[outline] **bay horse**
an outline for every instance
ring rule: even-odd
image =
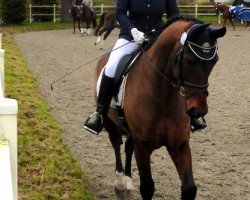
[[[140,193],[143,200],[151,200],[154,194],[155,188],[151,172],[150,158],[153,151],[163,146],[167,149],[177,169],[181,183],[181,199],[186,200],[195,199],[197,190],[193,177],[191,153],[189,142],[190,138],[190,116],[197,118],[206,115],[208,111],[207,99],[208,93],[208,79],[210,74],[218,59],[217,50],[217,39],[224,36],[226,32],[226,27],[222,27],[217,29],[210,27],[210,24],[198,23],[195,19],[178,16],[168,21],[167,25],[155,40],[151,46],[146,49],[142,49],[141,55],[127,76],[123,104],[123,109],[125,121],[121,127],[116,109],[110,107],[108,115],[104,120],[104,126],[109,135],[109,138],[114,149],[116,161],[115,169],[117,178],[115,185],[116,190],[123,191],[128,191],[133,188],[131,172],[131,160],[134,151],[140,179]],[[109,54],[107,53],[98,60],[94,75],[94,85],[97,86],[97,80],[104,66],[107,62]],[[125,149],[125,168],[123,168],[120,149],[122,142],[122,134],[126,134]],[[96,100],[97,92],[94,91],[94,96]]]
[[[73,32],[75,35],[76,24],[78,27],[79,31],[81,31],[80,28],[80,19],[81,15],[80,6],[73,5],[69,7],[69,14],[72,18],[73,24]]]
[[[89,7],[84,4],[82,4],[80,5],[81,11],[81,18],[80,16],[81,26],[83,27],[85,23],[86,34],[89,35],[90,35],[91,31],[90,32],[91,24],[93,25],[93,29],[95,29],[97,25],[96,17],[96,13]],[[80,32],[83,34],[83,31]]]
[[[229,7],[220,3],[214,3],[213,5],[215,9],[215,11],[217,14],[222,13],[223,17],[223,26],[224,28],[228,19],[232,25],[234,30],[235,30],[235,27],[233,21],[234,15],[233,13],[229,11]]]
[[[94,32],[95,36],[97,36],[98,37],[95,43],[95,45],[99,44],[101,39],[101,35],[104,33],[103,39],[101,43],[102,46],[104,42],[107,38],[114,28],[119,28],[120,30],[120,26],[116,19],[116,16],[115,11],[111,11],[109,12],[103,12],[100,17],[100,21],[98,26],[96,28]]]
[[[70,6],[69,10],[69,14],[72,16],[73,22],[73,33],[75,33],[76,23],[78,27],[78,28],[82,36],[86,31],[87,35],[90,35],[90,30],[91,24],[93,24],[93,28],[94,30],[97,25],[96,18],[96,13],[89,8],[88,6],[81,4],[79,5],[74,5]],[[85,28],[85,32],[84,30]]]

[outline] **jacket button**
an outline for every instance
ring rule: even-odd
[[[149,3],[147,6],[150,7]]]

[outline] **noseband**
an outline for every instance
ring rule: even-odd
[[[147,55],[143,49],[142,50],[143,52],[151,66],[155,69],[155,71],[159,74],[164,78],[169,81],[172,86],[179,89],[179,92],[186,100],[192,97],[198,95],[202,93],[206,94],[208,97],[208,92],[207,87],[208,89],[209,84],[197,84],[187,81],[185,81],[182,77],[182,73],[178,76],[180,77],[176,77],[176,81],[172,81],[169,77],[170,76],[166,75],[156,68]],[[196,57],[200,60],[205,61],[209,61],[213,59],[216,55],[218,48],[218,46],[216,42],[215,45],[211,47],[204,47],[190,41],[185,41],[187,42],[183,45],[181,47],[177,54],[174,66],[179,65],[180,70],[181,73],[182,72],[182,65],[181,65],[186,48],[187,49],[189,49],[193,54]],[[214,49],[214,52],[212,56],[208,58],[203,57],[198,54],[193,47],[200,49],[204,52]],[[185,88],[188,88],[186,87],[195,89],[197,91],[190,94],[186,94],[186,92]]]

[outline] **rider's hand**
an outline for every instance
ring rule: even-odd
[[[145,41],[145,37],[143,32],[137,30],[139,29],[135,28],[132,28],[131,30],[131,34],[134,40],[137,44],[141,44]]]

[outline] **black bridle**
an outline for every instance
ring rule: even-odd
[[[147,55],[143,48],[141,48],[144,55],[151,66],[154,70],[170,83],[173,87],[178,89],[180,94],[187,100],[188,99],[192,97],[203,93],[207,95],[208,97],[208,88],[209,84],[198,84],[187,81],[185,81],[182,77],[182,73],[179,74],[179,77],[175,77],[175,80],[171,80],[171,78],[167,75],[162,72],[154,66],[154,65],[150,59]],[[216,42],[215,45],[211,47],[204,47],[190,41],[188,41],[183,45],[181,46],[176,56],[174,66],[179,65],[179,69],[181,73],[182,71],[182,66],[183,56],[185,52],[186,49],[188,49],[192,52],[194,56],[203,61],[207,61],[212,60],[216,55],[218,47]],[[210,58],[206,58],[201,56],[194,50],[192,46],[194,46],[200,49],[202,49],[202,51],[207,51],[213,49],[214,49],[214,53]],[[197,90],[191,94],[187,94],[185,88],[191,88]]]

